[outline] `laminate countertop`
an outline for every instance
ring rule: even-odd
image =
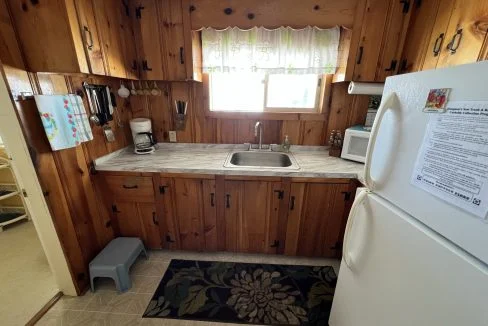
[[[291,153],[299,165],[299,169],[291,170],[285,168],[255,167],[224,167],[225,162],[230,153],[238,151],[245,151],[248,147],[244,145],[202,144],[180,144],[160,143],[157,150],[153,154],[141,155],[134,154],[132,146],[117,151],[95,160],[95,169],[99,171],[107,171],[120,172],[118,171],[173,173],[185,173],[229,175],[271,176],[294,177],[339,178],[352,178],[362,180],[363,164],[328,156],[328,147],[318,146],[291,146]]]

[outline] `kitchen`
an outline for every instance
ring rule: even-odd
[[[140,238],[149,251],[150,262],[159,255],[166,261],[181,259],[287,265],[330,266],[339,277],[336,295],[315,306],[332,311],[330,325],[354,325],[366,315],[348,295],[345,272],[355,260],[344,253],[361,239],[353,212],[360,210],[353,202],[363,186],[376,193],[375,184],[393,177],[396,164],[375,163],[374,144],[367,153],[368,138],[350,137],[360,124],[370,128],[374,120],[379,127],[359,133],[377,139],[376,151],[391,148],[380,155],[398,152],[393,163],[402,156],[402,137],[396,145],[386,140],[404,136],[405,129],[391,130],[378,120],[403,122],[389,110],[397,102],[388,95],[397,91],[392,76],[486,60],[486,29],[483,24],[488,8],[484,1],[364,1],[270,1],[263,4],[257,1],[174,0],[168,1],[2,1],[1,58],[4,72],[26,142],[67,263],[75,291],[65,294],[91,296],[85,308],[65,310],[79,316],[118,318],[102,300],[118,301],[114,284],[95,279],[95,292],[84,294],[90,287],[90,263],[116,237]],[[70,104],[90,121],[82,125],[88,137],[59,150],[45,135],[54,126],[49,116],[39,119],[40,102],[54,95],[67,96]],[[168,266],[153,274],[139,267],[149,263],[138,261],[131,270],[141,271],[141,280],[156,283],[145,293],[128,292],[135,308],[130,314],[138,323]],[[420,221],[486,264],[479,238],[486,234],[483,222],[462,211],[478,234],[470,246],[432,221]],[[464,98],[456,93],[457,82],[428,89],[452,88],[447,101],[485,100],[479,97]],[[411,152],[400,159],[413,165],[404,169],[409,179],[417,152]],[[395,189],[382,196],[388,200],[388,194],[411,186],[410,180],[398,179]],[[415,147],[418,152],[425,127],[423,118],[411,116],[422,121]],[[358,313],[347,319],[343,314],[347,301]],[[284,39],[295,45],[296,53],[288,59]],[[142,322],[175,322],[179,319],[142,318]],[[237,317],[222,319],[198,316],[199,320],[233,322]],[[481,324],[487,318],[479,311],[471,325]],[[415,321],[390,318],[385,323],[409,324]],[[60,317],[49,310],[44,319],[46,323]],[[418,101],[425,103],[430,93],[421,89]],[[292,324],[302,315],[297,312],[282,324]],[[405,212],[420,218],[426,212],[412,212],[400,205]],[[449,215],[446,203],[436,208]],[[416,324],[428,324],[420,313]],[[357,157],[346,156],[358,146]],[[383,166],[383,175],[378,179],[378,166]],[[349,94],[350,81],[357,88]],[[370,325],[381,323],[372,316]],[[66,295],[57,304],[68,300]]]

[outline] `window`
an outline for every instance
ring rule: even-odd
[[[235,27],[222,30],[208,28],[202,29],[202,63],[203,73],[208,74],[209,106],[211,111],[266,112],[318,112],[320,108],[320,100],[324,94],[325,75],[334,73],[337,65],[338,49],[340,32],[338,27],[327,29],[312,27],[296,30],[289,27],[283,27],[273,30],[257,27],[247,30],[241,30]]]
[[[209,76],[209,85],[210,111],[217,111],[260,112],[269,111],[289,111],[314,112],[318,111],[320,97],[323,85],[321,76],[317,74],[292,75],[286,74],[244,73],[211,73]]]

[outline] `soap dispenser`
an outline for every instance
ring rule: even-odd
[[[285,138],[282,144],[282,148],[283,152],[289,152],[290,150],[290,146],[291,146],[288,135],[285,135]]]

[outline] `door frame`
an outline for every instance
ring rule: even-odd
[[[29,195],[25,199],[26,205],[52,272],[58,287],[64,294],[73,296],[77,295],[74,283],[72,279],[69,267],[46,202],[34,167],[32,162],[24,135],[17,116],[15,106],[8,87],[6,77],[0,61],[0,129],[2,132],[2,140],[7,146],[11,158],[16,164],[13,166],[19,186]]]

